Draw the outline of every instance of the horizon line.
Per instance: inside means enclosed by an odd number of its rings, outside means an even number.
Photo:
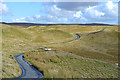
[[[98,23],[100,22],[96,23],[40,23],[28,22],[0,22],[1,23],[6,24],[4,23],[9,24],[13,24],[11,23],[15,24],[13,23],[20,24],[18,23],[25,24],[57,24],[55,25],[60,24],[71,24],[75,25],[79,24],[83,25],[87,24],[100,25],[118,25],[120,24],[115,24],[103,23]]]

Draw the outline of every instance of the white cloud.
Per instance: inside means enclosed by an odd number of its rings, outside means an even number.
[[[19,18],[22,20],[26,19],[25,18],[24,16],[23,18]]]
[[[55,5],[53,5],[53,9],[57,11],[61,11],[62,10]]]
[[[108,8],[109,10],[110,8],[110,10],[114,8],[114,5],[112,1],[108,1],[106,4]]]
[[[112,15],[116,15],[117,17],[118,13],[118,4],[116,2],[116,4],[111,1],[108,1],[106,4],[106,8],[107,8],[109,13]]]
[[[105,15],[105,13],[101,11],[97,10],[97,6],[92,6],[94,7],[90,7],[85,10],[85,15],[84,13],[85,16],[91,18],[89,17],[93,18],[97,18],[96,19],[99,17],[101,17]]]
[[[35,15],[36,18],[40,18],[40,15]]]
[[[34,21],[34,18],[30,16],[29,16],[25,18],[29,20],[31,21]]]
[[[27,22],[29,21],[25,21],[25,17],[23,17],[18,19],[14,19],[11,21],[16,22]]]
[[[48,15],[48,17],[52,19],[53,18],[54,18],[52,15]]]
[[[0,22],[2,22],[2,19],[0,15]]]
[[[113,1],[109,1],[106,3],[97,5],[93,6],[94,5],[87,7],[89,6],[84,5],[86,6],[82,11],[81,9],[77,10],[71,10],[63,9],[59,7],[55,4],[46,7],[46,14],[45,12],[44,16],[39,14],[39,15],[25,17],[18,19],[15,20],[17,21],[23,21],[36,22],[45,23],[43,22],[48,23],[54,23],[61,22],[59,23],[63,22],[63,23],[67,22],[80,23],[85,22],[83,23],[94,22],[92,23],[97,22],[115,22],[117,19],[117,15],[118,13],[117,8],[117,4],[112,2]]]
[[[117,3],[113,3],[112,1],[110,1],[106,2],[106,3],[91,7],[88,7],[84,12],[84,17],[88,19],[88,21],[93,22],[101,22],[105,23],[106,22],[113,23],[117,23],[118,18],[117,20],[118,16],[118,8]]]
[[[64,18],[64,21],[67,22],[69,20],[66,18]]]
[[[94,11],[97,17],[100,16],[104,16],[105,14],[105,13],[97,11],[96,9],[95,11]]]
[[[18,19],[13,19],[12,22],[29,22],[24,20]]]
[[[3,1],[0,1],[0,15],[4,15],[8,13],[9,11],[9,9],[6,4],[3,3]]]
[[[82,13],[83,12],[79,11],[74,14],[73,15],[73,16],[78,18],[81,17]]]
[[[0,2],[3,2],[5,0],[0,0]]]

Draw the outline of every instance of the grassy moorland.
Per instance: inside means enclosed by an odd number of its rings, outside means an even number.
[[[2,74],[3,78],[11,78],[15,77],[20,76],[21,72],[21,70],[14,58],[14,56],[21,53],[25,53],[25,59],[38,68],[39,71],[43,71],[45,79],[46,78],[114,78],[118,77],[118,66],[115,65],[115,63],[118,63],[118,34],[120,34],[118,30],[118,26],[90,26],[70,25],[64,25],[44,26],[33,26],[26,28],[21,27],[17,26],[2,25],[2,41],[3,53],[2,51],[3,59],[3,72]],[[79,40],[75,40],[73,39],[76,39],[75,33],[79,34],[81,36]],[[107,27],[103,32],[95,33],[91,33],[99,31],[105,27]],[[50,48],[53,50],[51,51],[45,51],[45,48]],[[70,42],[66,42],[70,40],[74,40],[75,41]],[[61,43],[61,42],[65,42],[66,43]]]
[[[2,27],[0,25],[0,78],[2,78]]]

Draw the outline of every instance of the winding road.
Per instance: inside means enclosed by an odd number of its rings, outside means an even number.
[[[16,79],[19,78],[43,78],[43,74],[40,72],[28,62],[24,59],[24,53],[21,54],[17,55],[16,54],[15,58],[18,63],[20,66],[22,70],[22,75],[21,76],[16,78]]]
[[[17,61],[19,65],[22,70],[22,72],[21,76],[20,76],[16,78],[13,79],[25,78],[43,78],[44,77],[42,73],[40,72],[28,62],[24,59],[24,53],[14,56],[15,60]],[[77,33],[76,35],[78,37],[74,40],[78,40],[80,37]],[[72,39],[71,41],[73,41]],[[69,40],[69,42],[70,42],[70,41]]]
[[[40,72],[28,62],[24,59],[24,53],[20,54],[15,56],[14,57],[18,63],[22,70],[22,72],[21,76],[20,76],[16,78],[13,79],[27,78],[43,78],[44,77],[42,73]],[[79,34],[76,34],[77,38],[73,40],[67,41],[70,42],[76,40],[78,40],[80,38]],[[97,32],[105,31],[103,30],[107,27],[104,28],[101,30]]]
[[[92,34],[98,33],[103,31],[108,27],[105,27],[99,31],[89,33],[89,34],[87,35]]]

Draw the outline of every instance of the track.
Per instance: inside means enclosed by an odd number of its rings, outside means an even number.
[[[20,66],[22,70],[22,73],[20,77],[15,78],[15,79],[22,78],[42,78],[43,76],[44,75],[40,72],[28,62],[24,59],[24,53],[18,55],[16,55],[15,58],[18,63]]]

